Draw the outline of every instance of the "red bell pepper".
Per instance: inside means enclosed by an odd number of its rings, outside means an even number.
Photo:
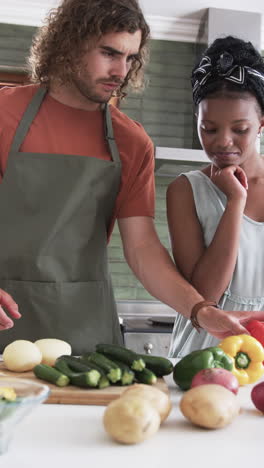
[[[251,319],[245,327],[255,339],[257,339],[262,345],[264,348],[264,322],[261,322],[253,319],[252,321]],[[263,363],[264,365],[264,360]]]

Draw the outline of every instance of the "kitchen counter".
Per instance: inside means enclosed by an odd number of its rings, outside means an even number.
[[[176,467],[192,468],[196,466],[204,468],[219,468],[235,466],[241,468],[262,464],[263,444],[264,416],[256,410],[250,398],[250,392],[253,385],[241,387],[237,396],[241,405],[242,411],[232,424],[222,429],[214,430],[206,430],[191,425],[183,416],[178,407],[182,393],[173,382],[171,375],[166,378],[170,389],[173,406],[172,412],[155,436],[139,445],[121,445],[112,441],[105,432],[102,423],[102,419],[105,407],[101,406],[94,406],[52,405],[42,404],[23,420],[18,426],[9,447],[8,452],[0,457],[0,468],[28,468],[33,465],[39,468],[81,468],[95,467],[102,468],[141,468],[150,466],[151,468]]]
[[[174,309],[158,301],[149,301],[127,300],[118,300],[117,303],[117,310],[118,314],[121,319],[126,318],[150,318],[161,317],[165,318],[167,317],[170,319],[174,318],[177,313]]]

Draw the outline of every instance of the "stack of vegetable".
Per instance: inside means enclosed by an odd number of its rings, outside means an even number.
[[[173,372],[173,378],[176,384],[183,390],[187,390],[180,402],[180,408],[184,416],[194,424],[199,426],[213,429],[223,427],[231,422],[240,410],[236,396],[240,385],[254,383],[264,375],[264,367],[262,363],[264,359],[264,352],[262,344],[251,335],[238,335],[225,338],[218,346],[195,351],[182,358],[175,366]],[[258,409],[264,410],[264,382],[254,387],[251,394],[252,401]]]
[[[71,355],[71,346],[67,343],[58,339],[39,339],[35,343],[25,340],[17,340],[9,344],[5,349],[3,353],[3,358],[5,366],[10,370],[16,372],[24,372],[29,370],[33,370],[35,376],[61,387],[71,384],[82,387],[94,387],[103,388],[113,384],[116,385],[129,385],[135,382],[139,382],[150,385],[155,384],[158,377],[170,374],[173,370],[173,365],[170,360],[162,357],[137,354],[131,350],[121,346],[106,344],[98,344],[94,352],[86,353],[78,358]]]
[[[57,358],[53,366],[42,364],[36,365],[33,370],[36,376],[41,379],[46,380],[58,386],[65,386],[69,384],[76,385],[82,387],[93,387],[104,388],[110,385],[129,385],[135,382],[139,382],[150,385],[157,383],[157,378],[171,373],[173,369],[171,361],[165,358],[156,356],[149,356],[138,354],[124,347],[107,344],[98,344],[95,351],[90,353],[86,353],[79,357],[68,356],[63,355]]]
[[[143,384],[135,384],[124,391],[119,398],[111,402],[107,407],[104,413],[103,420],[104,428],[113,440],[125,444],[134,444],[142,442],[155,434],[158,430],[160,426],[166,419],[171,411],[172,405],[169,396],[164,392],[155,387]]]
[[[64,354],[71,355],[71,346],[67,342],[57,339],[51,339],[40,339],[33,343],[33,342],[26,340],[16,340],[5,347],[3,354],[3,360],[7,369],[16,372],[25,372],[31,370],[40,363],[53,366],[58,356]]]

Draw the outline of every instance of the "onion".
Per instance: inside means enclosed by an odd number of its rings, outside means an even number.
[[[208,369],[203,369],[196,374],[193,378],[191,384],[191,388],[202,385],[207,384],[215,384],[220,385],[226,388],[237,395],[239,387],[239,383],[235,375],[231,372],[225,369],[221,368],[206,368]]]
[[[251,392],[251,399],[256,408],[263,413],[264,413],[264,382],[262,382],[254,386]]]

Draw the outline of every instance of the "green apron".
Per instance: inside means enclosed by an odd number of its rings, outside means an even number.
[[[80,354],[85,351],[94,350],[96,343],[123,343],[108,269],[107,250],[107,231],[111,218],[121,179],[121,164],[118,150],[114,138],[110,112],[107,104],[104,110],[105,136],[108,142],[112,160],[108,161],[89,156],[57,154],[29,153],[19,152],[20,147],[39,109],[47,91],[45,88],[39,88],[26,110],[15,134],[9,154],[7,167],[0,188],[0,288],[10,293],[19,306],[22,316],[11,329],[0,332],[0,352],[11,342],[17,339],[22,339],[34,341],[41,338],[55,338],[65,340],[70,343],[74,354]]]

